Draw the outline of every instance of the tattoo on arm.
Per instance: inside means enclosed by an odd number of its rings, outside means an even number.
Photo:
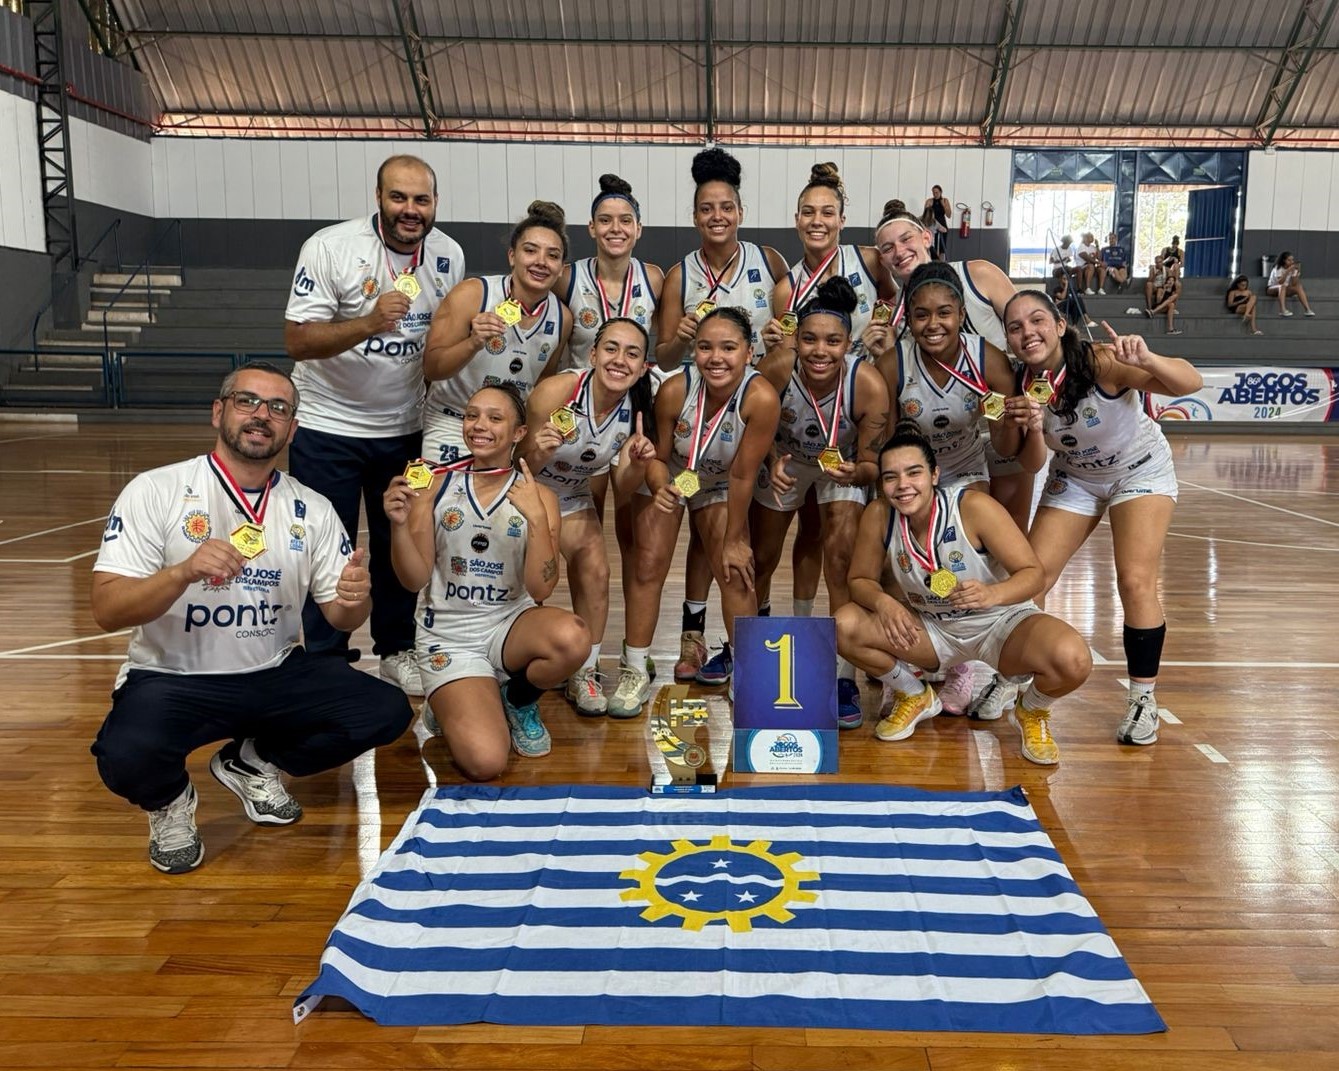
[[[546,583],[556,579],[558,574],[558,568],[555,558],[550,558],[543,563],[542,570],[543,579]]]

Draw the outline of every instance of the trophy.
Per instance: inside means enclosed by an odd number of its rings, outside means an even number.
[[[663,760],[664,772],[654,760],[651,792],[659,794],[715,793],[719,780],[719,774],[713,769],[710,726],[711,714],[707,699],[689,697],[689,689],[683,685],[661,686],[651,706],[648,727],[655,753]]]

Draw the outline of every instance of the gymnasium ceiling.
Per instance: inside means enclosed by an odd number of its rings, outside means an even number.
[[[326,0],[316,3],[244,0],[107,0],[120,27],[110,30],[112,50],[141,69],[160,108],[159,130],[176,134],[372,135],[491,139],[703,141],[785,143],[996,145],[1339,145],[1339,0],[1281,0],[1272,4],[1202,0],[943,0],[932,4],[872,0],[543,0]]]

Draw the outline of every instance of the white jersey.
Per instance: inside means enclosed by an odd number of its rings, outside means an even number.
[[[968,474],[983,478],[986,471],[985,451],[978,429],[980,417],[980,396],[952,375],[942,389],[931,379],[916,342],[908,337],[898,343],[899,369],[898,400],[900,419],[912,421],[931,444],[945,485]],[[966,378],[984,384],[984,340],[978,336],[963,334],[954,371]]]
[[[779,455],[790,454],[795,462],[817,465],[819,456],[828,445],[828,438],[823,426],[831,421],[836,392],[835,388],[817,402],[821,412],[821,420],[803,383],[797,358],[796,366],[780,397],[780,416],[775,437],[776,451]],[[838,431],[836,445],[847,460],[853,459],[857,430],[855,406],[856,382],[861,359],[852,353],[845,356],[842,373],[843,393],[841,411],[838,415]]]
[[[857,299],[857,306],[851,315],[851,352],[859,357],[866,357],[866,351],[860,337],[871,321],[873,307],[878,299],[877,286],[871,278],[857,245],[842,245],[839,249],[832,275],[843,275],[854,289]],[[809,273],[802,260],[789,268],[788,277],[793,296],[809,277]],[[817,295],[817,285],[808,293],[806,301]],[[797,303],[793,311],[800,311]]]
[[[681,302],[686,314],[692,314],[701,301],[710,300],[719,306],[740,308],[748,317],[752,326],[752,343],[755,365],[766,352],[760,333],[772,317],[771,294],[775,282],[763,248],[753,243],[741,241],[739,255],[731,269],[729,278],[722,281],[713,291],[699,250],[689,254],[681,260]]]
[[[430,384],[427,397],[427,426],[439,413],[460,420],[471,396],[481,388],[506,383],[514,385],[526,400],[560,340],[565,306],[551,293],[547,293],[543,308],[530,328],[517,324],[509,327],[503,335],[490,337],[482,348],[453,376]],[[482,277],[483,293],[480,311],[490,310],[508,298],[508,275]]]
[[[302,606],[309,593],[319,604],[335,599],[338,579],[353,548],[329,500],[277,470],[270,479],[263,517],[265,551],[247,563],[239,575],[225,582],[209,579],[193,582],[163,615],[133,629],[126,661],[117,675],[118,688],[132,669],[178,674],[224,674],[253,672],[278,665],[299,641]],[[232,496],[223,476],[205,455],[137,475],[121,493],[109,515],[94,571],[142,579],[187,559],[209,538],[227,540],[230,532],[249,520]],[[263,492],[242,492],[254,507]]]
[[[633,414],[630,402],[626,394],[601,422],[597,424],[593,396],[592,371],[580,373],[566,373],[562,377],[568,384],[567,395],[570,400],[566,403],[576,414],[576,433],[570,441],[566,441],[551,455],[537,475],[539,482],[549,487],[562,499],[588,490],[590,478],[608,471],[612,460],[633,430]]]
[[[1006,355],[1009,349],[1004,326],[989,299],[977,289],[971,277],[967,262],[959,261],[950,264],[963,283],[966,316],[962,330],[966,334],[979,335]]]
[[[1113,396],[1095,386],[1077,405],[1075,419],[1071,422],[1048,406],[1043,409],[1044,442],[1054,453],[1052,464],[1055,469],[1090,479],[1115,479],[1151,460],[1170,462],[1171,452],[1163,431],[1144,411],[1141,392],[1126,388]]]
[[[700,494],[706,496],[728,489],[730,471],[746,426],[742,411],[744,397],[750,383],[759,373],[749,367],[735,392],[725,404],[724,411],[714,435],[698,456],[695,468],[700,478]],[[673,432],[673,443],[669,467],[672,479],[688,467],[690,446],[697,424],[698,406],[704,399],[705,387],[695,367],[687,364],[678,374],[685,377],[685,400]],[[708,414],[703,423],[703,438],[716,414]]]
[[[390,437],[412,433],[421,429],[423,393],[422,351],[433,314],[450,289],[464,277],[464,255],[460,245],[437,229],[430,229],[423,243],[422,258],[413,274],[421,289],[395,330],[372,337],[332,358],[297,362],[292,377],[301,394],[301,424],[308,429],[357,438]],[[397,253],[386,248],[373,225],[378,216],[368,216],[323,228],[303,244],[284,316],[294,323],[323,323],[352,320],[370,313],[378,298],[414,260],[414,255]]]
[[[972,545],[965,537],[961,514],[962,497],[969,491],[962,488],[946,490],[938,487],[935,491],[936,510],[931,535],[934,546],[936,567],[950,570],[960,583],[970,580],[993,584],[1008,579],[1009,575],[992,557]],[[911,605],[920,613],[944,620],[982,612],[954,608],[948,600],[930,591],[931,570],[922,563],[927,557],[923,548],[910,537],[896,510],[890,509],[885,539],[889,566]]]
[[[588,368],[591,349],[597,332],[606,319],[621,316],[634,320],[650,333],[657,304],[645,265],[635,258],[630,261],[631,278],[626,287],[627,292],[619,291],[602,294],[597,275],[597,264],[595,257],[573,262],[565,302],[573,314],[574,322],[567,349],[562,360],[562,370]]]
[[[474,495],[474,476],[468,471],[447,472],[433,506],[435,557],[434,571],[422,601],[422,628],[436,638],[462,641],[523,608],[536,605],[524,586],[524,569],[529,527],[524,517],[505,497],[518,475],[514,472],[487,506]]]

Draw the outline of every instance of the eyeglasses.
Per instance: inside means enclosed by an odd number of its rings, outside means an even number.
[[[278,420],[285,421],[293,418],[297,406],[288,400],[280,398],[264,399],[248,392],[235,391],[223,396],[223,400],[230,400],[239,411],[250,414],[257,413],[262,405],[266,407],[270,416]]]

